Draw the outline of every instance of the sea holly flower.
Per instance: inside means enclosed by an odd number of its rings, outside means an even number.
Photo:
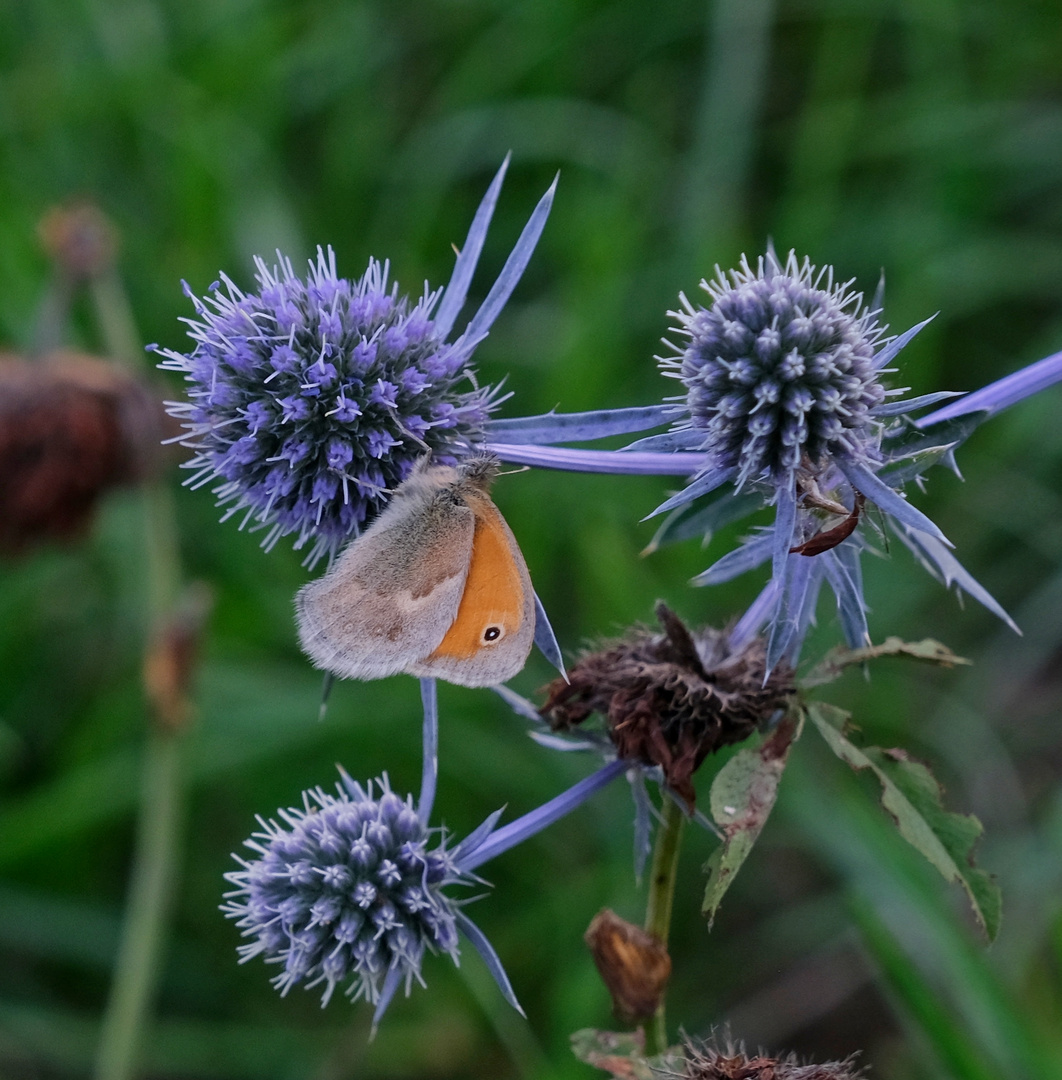
[[[714,530],[772,503],[777,519],[695,578],[697,584],[719,583],[770,561],[773,577],[733,632],[747,641],[769,623],[768,671],[783,657],[795,662],[824,583],[834,592],[845,640],[854,648],[869,641],[860,563],[862,551],[874,539],[862,527],[868,502],[933,576],[968,593],[1014,628],[1002,606],[958,563],[940,529],[906,499],[902,491],[937,461],[954,465],[954,451],[984,419],[1062,379],[1062,353],[1052,355],[968,396],[939,392],[906,399],[884,383],[892,361],[929,320],[891,338],[879,321],[882,289],[866,307],[860,293],[791,253],[783,263],[770,251],[753,267],[744,259],[737,270],[702,284],[712,303],[706,308],[685,300],[675,316],[682,339],[660,363],[667,374],[682,380],[686,392],[672,402],[656,406],[492,420],[485,425],[486,445],[503,460],[572,471],[688,476],[691,482],[649,515],[668,514],[648,549],[695,536],[708,540]],[[666,425],[672,430],[645,437],[616,452],[561,445]],[[915,420],[910,414],[954,396],[958,399]]]
[[[480,953],[508,1002],[522,1012],[500,960],[485,936],[462,911],[469,899],[452,895],[455,890],[483,883],[474,870],[564,816],[621,773],[624,767],[611,763],[536,810],[498,829],[499,810],[461,842],[453,845],[444,830],[428,826],[435,789],[437,729],[434,683],[424,680],[425,744],[423,786],[417,805],[393,792],[386,776],[362,786],[342,771],[335,795],[318,787],[303,793],[302,806],[280,809],[274,819],[259,818],[259,828],[245,843],[251,857],[234,856],[242,867],[225,875],[234,887],[222,908],[249,940],[239,948],[242,963],[257,956],[281,968],[271,982],[284,995],[294,986],[321,987],[324,1006],[342,984],[348,997],[375,1005],[374,1027],[401,986],[408,996],[414,982],[425,985],[421,967],[426,953],[445,953],[458,964],[461,935]]]
[[[239,948],[243,961],[259,955],[284,966],[272,982],[283,995],[300,982],[311,988],[323,984],[322,1004],[327,1004],[340,982],[349,979],[348,995],[378,1003],[384,978],[393,970],[400,972],[408,987],[419,974],[425,951],[439,951],[457,958],[459,908],[445,893],[446,886],[467,882],[443,836],[435,843],[413,808],[411,798],[402,799],[391,791],[387,777],[363,787],[344,774],[335,796],[318,788],[303,794],[303,808],[280,809],[277,820],[259,820],[260,828],[246,843],[255,857],[239,860],[243,869],[225,875],[236,888],[223,909],[253,941]]]
[[[263,546],[270,549],[281,536],[294,535],[296,549],[311,544],[306,563],[312,565],[361,531],[425,454],[449,464],[482,438],[485,423],[501,398],[497,390],[477,385],[471,359],[519,280],[542,231],[552,203],[554,183],[540,201],[487,297],[459,335],[452,334],[482,248],[507,166],[508,158],[491,184],[477,212],[447,286],[410,300],[390,278],[390,266],[372,259],[360,280],[339,277],[333,250],[320,248],[304,279],[280,253],[274,267],[257,258],[257,289],[246,293],[224,274],[203,299],[184,286],[197,314],[186,321],[195,347],[188,353],[153,347],[163,358],[160,367],[184,373],[189,400],[168,405],[189,431],[181,441],[193,449],[191,486],[211,484],[226,518],[242,514],[241,526],[266,529]]]
[[[850,282],[835,282],[832,268],[819,269],[790,252],[784,263],[770,250],[752,266],[744,257],[738,269],[701,283],[711,305],[697,307],[685,298],[675,316],[680,343],[668,343],[675,355],[659,358],[663,371],[683,382],[684,414],[667,435],[640,440],[632,449],[700,450],[706,461],[688,486],[654,512],[674,512],[665,529],[709,530],[726,511],[721,501],[695,509],[689,504],[727,484],[748,498],[744,512],[764,502],[775,507],[775,519],[695,579],[696,584],[718,583],[770,561],[772,573],[759,613],[769,626],[768,671],[785,656],[795,660],[824,582],[834,590],[846,639],[855,647],[868,639],[859,558],[867,539],[859,527],[866,503],[873,503],[897,534],[936,577],[961,586],[1006,620],[1006,613],[957,562],[941,529],[906,499],[902,488],[955,448],[947,433],[921,437],[907,414],[954,395],[944,392],[903,399],[904,388],[888,389],[882,379],[899,353],[929,320],[891,338],[879,321],[880,295],[868,307]]]
[[[739,269],[701,283],[712,302],[708,308],[693,305],[681,294],[682,310],[673,312],[686,343],[673,346],[679,359],[662,358],[662,367],[684,383],[687,414],[677,428],[690,431],[692,447],[706,452],[714,469],[725,471],[739,489],[751,480],[779,490],[795,490],[799,474],[819,475],[829,458],[845,457],[866,465],[876,461],[881,425],[872,423],[872,412],[885,401],[886,391],[879,381],[875,350],[884,333],[875,313],[862,305],[862,294],[851,292],[850,283],[834,284],[831,267],[818,272],[807,259],[800,264],[792,251],[783,267],[771,250],[752,270],[744,256]]]

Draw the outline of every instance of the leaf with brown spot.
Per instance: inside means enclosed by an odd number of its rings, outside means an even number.
[[[618,1080],[657,1080],[662,1075],[681,1075],[686,1063],[681,1047],[672,1047],[660,1055],[649,1058],[644,1057],[644,1043],[642,1032],[613,1032],[594,1029],[580,1029],[571,1036],[572,1050],[577,1059],[598,1069],[608,1072]]]
[[[704,868],[708,878],[702,908],[711,925],[724,895],[753,847],[775,803],[779,783],[787,761],[790,748],[799,736],[804,716],[790,712],[767,739],[758,748],[746,747],[738,751],[716,775],[710,793],[711,816],[723,831],[725,840],[712,854]]]
[[[902,750],[873,747],[859,748],[846,737],[849,714],[823,703],[814,703],[808,707],[807,715],[837,756],[856,771],[870,769],[880,782],[882,789],[881,801],[902,836],[917,850],[950,882],[959,884],[965,891],[976,918],[991,941],[998,933],[1001,911],[1001,892],[990,874],[974,866],[973,850],[983,828],[976,817],[948,812],[942,804],[942,788],[925,765],[915,760]]]

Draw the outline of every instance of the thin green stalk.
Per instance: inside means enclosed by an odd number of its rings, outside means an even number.
[[[95,1067],[95,1080],[127,1080],[134,1072],[143,1029],[155,988],[158,956],[174,878],[181,806],[181,780],[182,748],[180,738],[170,731],[152,730],[145,745],[136,847],[122,936],[116,960],[114,977],[102,1026]]]
[[[110,357],[135,370],[143,366],[145,355],[144,347],[138,333],[132,309],[118,274],[113,268],[94,276],[89,283],[95,313],[107,353]]]
[[[124,920],[109,997],[102,1022],[94,1073],[96,1080],[129,1080],[133,1077],[157,982],[159,962],[179,855],[183,800],[183,723],[181,701],[171,701],[168,711],[155,700],[144,749],[137,832]],[[157,648],[164,628],[171,625],[182,577],[172,493],[160,482],[146,484],[141,491],[146,567],[144,594],[146,650]],[[114,272],[95,278],[91,290],[106,350],[114,358],[132,367],[142,355],[129,303]]]
[[[666,947],[669,935],[682,834],[685,818],[675,801],[665,795],[663,799],[662,820],[658,830],[654,849],[645,922],[645,930],[652,934]],[[663,996],[656,1012],[645,1027],[645,1054],[650,1057],[663,1053],[669,1046],[665,1016],[666,1000]]]

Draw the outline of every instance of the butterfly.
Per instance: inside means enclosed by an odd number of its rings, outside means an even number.
[[[493,455],[476,455],[455,466],[433,465],[424,458],[365,532],[353,541],[323,577],[306,585],[295,595],[296,616],[301,646],[317,667],[344,678],[375,679],[402,672],[422,677],[431,676],[464,686],[484,686],[505,682],[524,667],[535,633],[535,598],[525,560],[506,521],[488,495],[499,466]]]

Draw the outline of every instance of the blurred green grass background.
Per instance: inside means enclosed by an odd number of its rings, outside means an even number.
[[[382,257],[408,292],[444,282],[482,191],[507,150],[514,158],[473,292],[482,296],[552,174],[562,173],[554,214],[521,286],[477,356],[483,381],[509,380],[508,415],[649,403],[672,391],[652,362],[678,292],[773,240],[872,288],[887,273],[886,316],[896,331],[941,312],[903,355],[899,385],[968,390],[1062,347],[1062,10],[1056,0],[716,0],[712,2],[241,0],[10,0],[0,7],[0,345],[28,348],[49,270],[35,228],[50,205],[90,196],[122,233],[121,269],[144,340],[184,349],[182,277],[201,294],[223,269],[247,287],[252,255],[282,250],[297,263],[329,243],[348,277]],[[960,452],[966,483],[939,469],[919,502],[957,543],[959,556],[1023,626],[1020,640],[975,605],[961,606],[899,551],[866,569],[873,635],[935,636],[977,661],[972,671],[940,672],[883,662],[866,683],[853,673],[830,692],[877,744],[906,746],[935,763],[953,809],[977,813],[988,827],[980,858],[1004,886],[1004,930],[989,951],[968,928],[961,902],[895,839],[871,789],[804,738],[766,831],[709,935],[697,911],[709,837],[691,831],[679,876],[670,1021],[694,1034],[728,1023],[735,1038],[823,1058],[860,1050],[882,1080],[1062,1077],[1062,742],[1058,735],[1062,633],[1062,427],[1057,389],[990,422]],[[501,954],[531,1023],[510,1014],[478,960],[426,962],[427,988],[395,1003],[375,1043],[367,1045],[368,1009],[299,992],[281,1001],[260,962],[235,966],[236,931],[217,911],[224,873],[257,814],[293,803],[303,787],[331,784],[337,760],[358,778],[387,771],[400,791],[419,784],[419,699],[413,679],[336,686],[327,720],[316,721],[320,681],[296,649],[290,598],[306,577],[298,555],[219,523],[207,492],[186,492],[171,469],[186,573],[211,583],[217,599],[197,682],[198,718],[189,739],[179,881],[141,1074],[169,1078],[570,1077],[591,1075],[566,1050],[571,1031],[611,1019],[580,934],[602,905],[638,921],[645,900],[631,879],[631,800],[620,786],[487,869],[494,888],[471,912]],[[144,566],[136,495],[110,497],[86,540],[0,564],[0,1074],[21,1078],[81,1077],[90,1071],[129,877],[145,720],[140,687]],[[649,616],[658,597],[693,621],[725,621],[752,598],[761,580],[695,592],[685,582],[738,534],[640,557],[667,480],[529,472],[501,480],[496,491],[566,651]],[[586,773],[587,763],[538,749],[493,694],[443,687],[439,815],[459,836],[503,803],[516,816]],[[806,655],[819,655],[839,634],[826,602]],[[101,347],[89,308],[78,309],[72,344]],[[532,694],[550,675],[538,656],[513,685]]]

